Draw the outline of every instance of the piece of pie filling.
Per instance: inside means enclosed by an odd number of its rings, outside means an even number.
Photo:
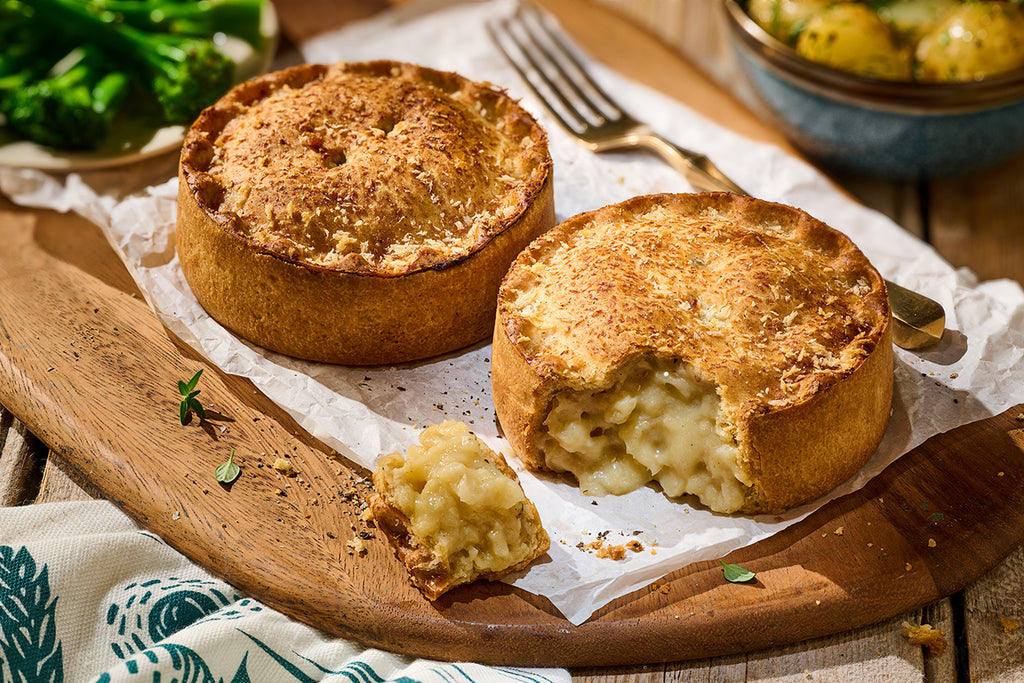
[[[642,360],[633,365],[612,387],[594,392],[567,391],[557,394],[544,424],[546,431],[541,443],[548,467],[575,475],[583,492],[592,495],[625,494],[653,481],[659,484],[667,496],[695,495],[707,507],[717,512],[731,513],[741,508],[751,481],[738,465],[738,450],[735,439],[723,423],[715,385],[699,382],[690,366],[669,360]]]
[[[404,463],[390,473],[395,505],[409,518],[412,531],[449,558],[453,578],[458,581],[473,573],[502,571],[522,561],[532,549],[536,532],[522,513],[526,498],[521,486],[493,464],[494,453],[461,422],[446,421],[440,425],[432,425],[422,433],[418,444],[411,445]]]

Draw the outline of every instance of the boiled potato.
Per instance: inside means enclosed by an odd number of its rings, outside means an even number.
[[[835,0],[750,0],[747,9],[749,15],[764,29],[776,38],[787,43],[792,43],[803,28],[809,18],[831,4]]]
[[[885,22],[866,5],[852,2],[841,2],[827,8],[809,18],[796,43],[796,52],[805,58],[836,69],[872,77],[891,80],[909,80],[912,76],[910,52],[899,47]]]
[[[1016,3],[1001,1],[964,3],[918,42],[916,53],[918,79],[924,81],[966,81],[980,79],[986,76],[1024,67],[1024,10]]]
[[[878,14],[889,26],[899,43],[914,45],[924,36],[930,32],[952,11],[960,6],[960,0],[890,0],[874,5]]]

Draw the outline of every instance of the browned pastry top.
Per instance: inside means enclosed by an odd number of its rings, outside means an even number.
[[[305,65],[277,72],[241,85],[198,119],[187,140],[181,161],[200,199],[222,224],[263,250],[290,261],[315,268],[384,276],[396,276],[457,261],[473,253],[514,222],[539,191],[551,168],[544,134],[534,120],[501,91],[459,76],[408,64],[383,61],[357,64]]]
[[[881,340],[889,315],[883,279],[847,237],[794,208],[730,195],[664,195],[641,197],[572,218],[540,238],[518,258],[503,285],[500,306],[508,335],[540,374],[581,386],[607,386],[611,374],[637,356],[649,355],[686,361],[706,380],[719,386],[724,409],[741,409],[745,413],[765,413],[804,401],[854,370]]]

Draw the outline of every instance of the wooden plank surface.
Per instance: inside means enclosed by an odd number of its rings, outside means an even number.
[[[956,680],[957,669],[964,670],[964,665],[953,662],[954,647],[940,657],[927,656],[919,648],[909,645],[898,632],[901,621],[928,621],[955,633],[950,602],[942,599],[927,609],[913,612],[840,636],[818,638],[782,648],[677,664],[576,671],[578,680],[805,680]],[[1008,630],[996,617],[1020,616],[1019,550],[996,571],[963,593],[967,623],[964,647],[970,649],[969,674],[972,680],[1022,680],[1020,631]],[[928,188],[899,188],[889,191],[868,185],[850,190],[862,198],[876,198],[878,207],[915,232],[934,235],[963,233],[965,223],[982,242],[997,243],[999,238],[988,238],[992,216],[930,199],[937,195]],[[75,245],[62,245],[54,232],[42,240],[46,248],[124,293],[132,291],[115,264],[84,265],[86,260],[77,258]],[[0,421],[5,448],[0,454],[0,475],[25,470],[8,466],[11,452],[25,454],[26,430],[0,411]],[[1022,439],[1011,415],[1003,426],[1015,445]],[[1013,239],[1008,240],[1001,257],[1012,265],[1023,261],[1014,258]],[[65,220],[42,213],[38,218],[41,226],[51,222],[55,231]],[[1020,190],[1012,191],[1004,184],[1001,190],[990,190],[995,197],[1021,197]],[[942,200],[966,186],[960,181],[945,189]],[[577,3],[558,3],[573,20]],[[995,250],[978,251],[980,260],[990,259]],[[611,19],[599,18],[598,26],[613,24]],[[24,444],[6,449],[8,439]],[[671,89],[670,76],[662,76],[665,85]],[[175,351],[193,362],[180,347]],[[1001,223],[996,224],[1013,226],[1009,217]],[[91,248],[102,253],[102,247],[93,243]],[[58,474],[42,480],[59,481]],[[0,480],[0,495],[6,489]],[[756,125],[756,119],[751,118],[748,125]],[[602,38],[594,38],[599,47]]]

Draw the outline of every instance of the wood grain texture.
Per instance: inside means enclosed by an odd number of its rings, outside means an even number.
[[[933,183],[930,188],[928,206],[929,213],[934,216],[930,231],[930,241],[954,266],[970,268],[981,280],[1006,277],[1024,283],[1024,259],[1021,254],[1024,237],[1024,195],[1017,184],[1005,179],[1024,177],[1024,154],[1020,154],[987,171],[967,177],[947,179]],[[970,197],[970,201],[964,201],[963,197]]]
[[[90,482],[83,482],[85,486],[81,486],[69,470],[69,466],[61,459],[51,455],[46,458],[38,493],[32,502],[36,504],[43,503],[89,500],[98,497],[99,491]]]
[[[1019,548],[994,570],[969,587],[965,592],[965,623],[966,649],[969,653],[970,680],[978,683],[1024,681],[1024,592],[1020,589],[1024,580],[1024,548]]]
[[[34,455],[34,436],[7,410],[0,406],[0,507],[16,506],[31,501],[39,487],[40,471]]]

